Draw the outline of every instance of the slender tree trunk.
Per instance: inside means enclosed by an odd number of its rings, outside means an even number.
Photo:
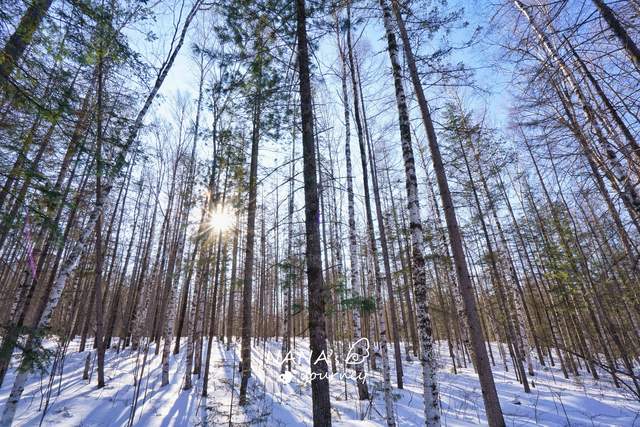
[[[640,70],[640,49],[633,40],[619,20],[618,20],[613,11],[603,0],[592,0],[594,4],[615,35],[619,40],[639,72]]]
[[[347,72],[343,49],[341,47],[340,51],[342,71],[341,76],[341,85],[344,110],[345,130],[345,152],[348,210],[348,220],[349,256],[351,261],[350,276],[350,285],[351,297],[354,303],[353,305],[352,314],[354,333],[354,343],[361,343],[362,332],[361,330],[360,307],[359,301],[360,297],[358,289],[360,280],[360,271],[358,263],[359,259],[357,253],[357,239],[355,219],[355,206],[353,184],[353,174],[351,158],[350,139],[350,111],[348,94],[347,89]],[[369,400],[369,394],[364,369],[363,346],[358,344],[356,348],[359,360],[354,366],[356,373],[356,380],[359,400]]]
[[[104,313],[102,297],[102,274],[104,259],[104,255],[102,247],[103,238],[102,233],[103,211],[102,184],[103,162],[102,158],[103,128],[102,118],[103,100],[104,59],[101,52],[98,59],[98,81],[97,96],[96,121],[97,130],[96,133],[96,209],[99,214],[95,225],[96,243],[95,241],[96,264],[94,289],[96,313],[96,326],[94,339],[97,346],[97,360],[98,388],[104,387],[104,360],[105,354],[104,339],[104,330],[103,323]]]
[[[291,164],[289,180],[288,214],[288,224],[287,251],[285,269],[286,273],[284,286],[284,307],[283,314],[284,320],[282,352],[281,352],[283,360],[287,360],[286,366],[283,362],[281,368],[281,374],[286,370],[291,371],[291,359],[286,356],[291,350],[291,342],[293,331],[293,322],[291,310],[294,281],[292,250],[293,238],[294,193],[296,144],[295,131],[295,124],[292,128],[292,147]]]
[[[325,359],[321,358],[321,354],[326,356],[325,304],[326,290],[323,281],[319,225],[319,204],[317,188],[317,171],[314,144],[314,124],[306,23],[305,0],[296,0],[297,31],[299,86],[301,113],[304,175],[305,203],[306,254],[309,307],[309,326],[311,357],[311,371],[315,378],[312,382],[313,423],[317,427],[327,427],[331,425],[331,413],[327,364]]]
[[[228,319],[227,322],[227,341],[226,348],[229,352],[232,340],[234,323],[235,301],[235,294],[237,286],[237,269],[239,236],[240,232],[239,230],[240,212],[238,211],[233,229],[234,239],[232,249],[232,258],[231,275],[229,285]]]
[[[242,372],[239,400],[239,405],[245,405],[247,401],[246,395],[249,378],[251,374],[251,350],[252,320],[252,290],[254,259],[255,226],[256,216],[257,182],[258,148],[260,136],[260,125],[261,115],[260,94],[258,90],[254,107],[253,128],[251,142],[251,155],[249,180],[247,216],[247,230],[244,265],[243,282],[242,335],[241,356],[242,360],[241,364]]]

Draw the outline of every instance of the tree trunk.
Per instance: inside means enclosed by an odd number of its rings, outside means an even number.
[[[242,373],[239,400],[240,405],[248,404],[246,396],[248,383],[251,372],[251,350],[252,320],[252,290],[254,259],[255,226],[256,218],[257,180],[258,148],[260,136],[261,113],[260,94],[258,89],[253,115],[253,128],[251,142],[251,155],[249,180],[247,216],[247,228],[243,280],[242,330],[241,361]]]
[[[361,330],[360,307],[360,295],[358,289],[360,285],[360,274],[358,262],[359,260],[357,253],[357,238],[355,220],[355,215],[353,183],[353,174],[351,158],[350,141],[350,111],[346,77],[347,73],[343,49],[341,47],[340,52],[342,70],[341,77],[342,98],[344,109],[345,131],[345,155],[347,184],[348,216],[349,256],[351,261],[350,278],[350,285],[351,297],[353,301],[352,317],[354,332],[354,342],[358,343],[356,350],[359,360],[354,364],[358,394],[359,400],[369,400],[369,394],[365,375],[364,374],[364,365],[363,348],[361,344],[362,331]],[[339,23],[337,27],[339,29]]]
[[[306,257],[309,304],[309,326],[311,357],[311,371],[315,378],[312,382],[313,423],[317,427],[329,427],[331,423],[331,413],[327,363],[321,355],[326,356],[325,302],[326,290],[323,281],[319,225],[319,202],[317,188],[317,174],[314,144],[314,119],[313,114],[308,45],[307,38],[305,0],[296,0],[298,59],[300,105],[301,109],[305,199]]]
[[[0,54],[0,77],[4,85],[7,81],[32,40],[34,33],[38,28],[54,0],[34,0],[29,6],[19,23],[14,32],[9,38]]]
[[[97,346],[97,360],[98,388],[104,387],[104,360],[105,354],[104,339],[104,329],[103,325],[104,313],[102,297],[102,275],[104,256],[102,246],[103,238],[102,233],[103,211],[102,185],[103,163],[102,157],[103,129],[102,119],[103,101],[103,79],[104,59],[100,52],[98,60],[98,77],[96,117],[96,124],[97,128],[96,135],[96,210],[99,214],[95,224],[96,243],[95,241],[96,264],[94,288],[96,315],[96,326],[94,339]]]
[[[619,40],[637,69],[640,71],[640,50],[633,40],[627,32],[621,22],[617,18],[611,8],[602,0],[592,0],[598,10],[609,26],[612,31]]]

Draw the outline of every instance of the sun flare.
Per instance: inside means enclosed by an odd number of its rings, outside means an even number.
[[[230,209],[221,206],[210,212],[209,219],[209,226],[212,231],[217,232],[225,232],[232,229],[235,223],[235,216]]]

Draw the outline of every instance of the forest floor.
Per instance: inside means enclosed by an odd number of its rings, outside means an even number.
[[[250,426],[311,426],[312,422],[311,386],[303,381],[309,373],[308,341],[297,339],[296,358],[300,363],[294,363],[290,383],[284,384],[280,374],[280,342],[258,342],[252,349],[252,375],[248,390],[248,405],[241,407],[237,405],[240,376],[238,372],[239,346],[227,351],[221,342],[213,342],[208,399],[201,398],[202,380],[194,378],[194,389],[181,392],[184,379],[184,347],[176,358],[171,357],[170,384],[161,388],[161,355],[155,355],[154,346],[150,347],[141,385],[133,425],[138,426]],[[77,353],[79,342],[75,340],[69,344],[62,375],[57,375],[51,388],[49,373],[36,373],[31,375],[16,414],[15,426],[122,426],[128,423],[135,394],[134,373],[142,364],[145,352],[107,351],[105,366],[106,386],[98,391],[95,386],[95,368],[92,363],[90,382],[81,378],[87,353]],[[525,394],[510,365],[507,373],[499,363],[493,370],[507,426],[640,426],[640,404],[630,393],[614,388],[607,378],[595,382],[586,374],[578,378],[564,379],[558,366],[547,368],[536,366],[536,376],[531,378],[535,385],[530,394]],[[478,379],[472,368],[460,369],[455,376],[445,343],[439,343],[439,379],[443,426],[472,426],[486,423]],[[354,380],[346,379],[347,399],[345,399],[345,380],[338,375],[330,378],[333,424],[339,426],[376,426],[385,424],[380,373],[369,372],[368,383],[374,397],[371,402],[355,400]],[[405,385],[403,390],[393,389],[398,426],[423,426],[422,376],[419,361],[415,360],[403,364]],[[0,391],[0,408],[4,406],[14,378],[16,359]],[[43,410],[50,387],[50,401],[43,420]],[[392,381],[395,387],[395,372],[392,365]],[[51,340],[48,344],[53,350],[57,345]],[[498,357],[497,345],[493,353]]]

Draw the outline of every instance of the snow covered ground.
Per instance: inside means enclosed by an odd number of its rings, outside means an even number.
[[[208,399],[201,398],[202,382],[194,377],[194,388],[188,392],[181,390],[184,376],[184,350],[171,363],[170,385],[160,388],[160,358],[151,346],[139,394],[133,426],[235,425],[288,426],[312,425],[311,388],[302,381],[308,373],[308,364],[304,362],[295,366],[291,383],[283,384],[279,377],[280,344],[274,341],[254,345],[252,356],[253,375],[249,387],[249,406],[237,406],[239,346],[227,352],[223,344],[216,341],[213,345]],[[15,426],[113,426],[128,425],[134,392],[134,372],[142,363],[145,353],[108,351],[106,358],[106,387],[100,390],[95,388],[95,372],[92,367],[91,383],[81,378],[87,353],[77,353],[78,341],[69,345],[62,376],[56,376],[50,391],[50,403],[43,420],[43,413],[50,376],[38,373],[31,376],[16,415]],[[541,425],[550,426],[640,426],[640,403],[628,393],[614,389],[607,379],[595,382],[585,375],[578,379],[565,380],[558,368],[537,369],[532,394],[525,394],[512,369],[507,372],[499,364],[493,370],[507,424],[517,426]],[[439,379],[444,426],[470,426],[486,423],[478,380],[471,367],[453,375],[445,344],[441,343]],[[383,426],[384,410],[379,373],[370,371],[368,380],[375,397],[372,402],[362,402],[354,398],[356,392],[353,380],[347,380],[347,399],[344,380],[336,376],[331,381],[333,421],[336,426]],[[418,361],[404,361],[405,390],[394,389],[396,414],[399,426],[422,426],[421,370]],[[0,407],[4,407],[16,370],[12,367],[0,392]],[[296,357],[303,359],[309,358],[308,342],[297,339]]]

